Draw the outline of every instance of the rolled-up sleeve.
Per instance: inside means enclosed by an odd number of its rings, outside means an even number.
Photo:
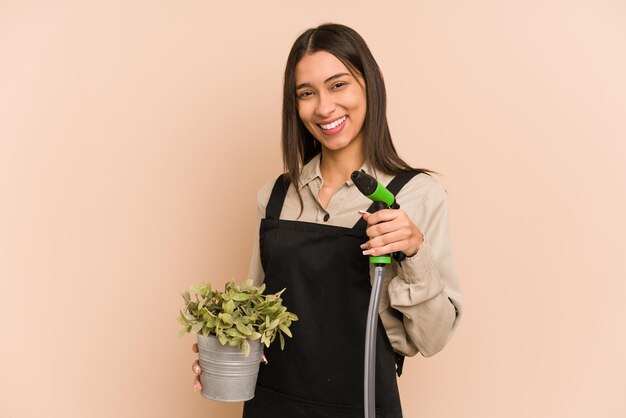
[[[434,181],[432,186],[422,198],[415,210],[408,214],[425,236],[418,253],[402,262],[397,270],[397,275],[390,280],[388,290],[390,306],[402,314],[402,319],[408,342],[418,351],[426,357],[436,354],[447,344],[458,325],[462,310],[462,297],[452,257],[448,215],[447,192],[441,183]]]

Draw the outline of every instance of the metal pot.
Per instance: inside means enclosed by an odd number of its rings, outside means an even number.
[[[202,371],[200,377],[202,388],[201,394],[206,398],[219,401],[236,402],[249,400],[253,398],[262,354],[262,347],[260,339],[250,341],[250,352],[247,358],[238,347],[232,347],[228,345],[223,346],[215,336],[211,335],[207,337],[197,334],[199,358],[199,363]]]

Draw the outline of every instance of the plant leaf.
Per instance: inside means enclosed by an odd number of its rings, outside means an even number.
[[[185,302],[188,303],[192,300],[191,299],[189,292],[185,290],[186,291],[181,292],[181,294]]]
[[[281,331],[291,338],[292,336],[292,334],[288,327],[282,324],[279,324],[278,326]],[[281,333],[281,337],[282,339],[282,335]]]
[[[186,312],[181,312],[181,316],[182,314],[186,320],[191,321],[195,320],[196,318],[193,314]]]
[[[243,334],[248,336],[252,334],[252,332],[250,328],[244,325],[239,322],[236,322],[235,324],[238,331]]]
[[[267,338],[265,334],[262,334],[261,337],[261,343],[267,345],[265,346],[269,347],[270,342],[268,338]]]
[[[240,347],[241,351],[243,352],[246,357],[248,357],[250,350],[250,345],[248,341],[247,340],[243,340]]]
[[[236,301],[246,301],[250,299],[250,295],[245,293],[238,293],[234,294],[232,299]]]
[[[271,322],[267,328],[267,330],[272,330],[278,326],[280,321],[281,320],[277,319]]]
[[[235,304],[233,300],[231,299],[230,299],[225,303],[223,304],[223,308],[224,312],[228,314],[232,314],[233,313],[235,308]]]
[[[239,331],[235,328],[227,328],[229,329],[225,329],[224,332],[225,334],[231,337],[235,337],[241,335]]]
[[[262,310],[261,313],[264,315],[270,315],[270,316],[276,313],[279,308],[275,306],[271,306]]]
[[[229,313],[220,313],[218,316],[223,322],[229,325],[232,325],[233,323],[233,318],[231,314]]]
[[[191,328],[190,332],[193,333],[197,333],[201,330],[204,325],[204,323],[202,322],[197,322],[191,326]]]

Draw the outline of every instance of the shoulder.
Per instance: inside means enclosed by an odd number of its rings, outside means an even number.
[[[270,196],[275,183],[276,179],[268,181],[257,191],[257,203],[260,208],[265,208]]]
[[[400,191],[397,196],[398,202],[402,205],[404,201],[408,201],[412,204],[443,202],[447,199],[447,190],[441,181],[433,176],[426,173],[420,173],[412,178]]]
[[[276,183],[278,176],[273,179],[268,181],[258,190],[257,195],[257,204],[260,209],[265,210],[273,189]]]

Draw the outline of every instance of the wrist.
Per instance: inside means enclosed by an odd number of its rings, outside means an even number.
[[[412,258],[416,256],[419,252],[424,242],[424,236],[422,233],[420,240],[419,238],[419,243],[411,254],[406,254],[407,258]]]

